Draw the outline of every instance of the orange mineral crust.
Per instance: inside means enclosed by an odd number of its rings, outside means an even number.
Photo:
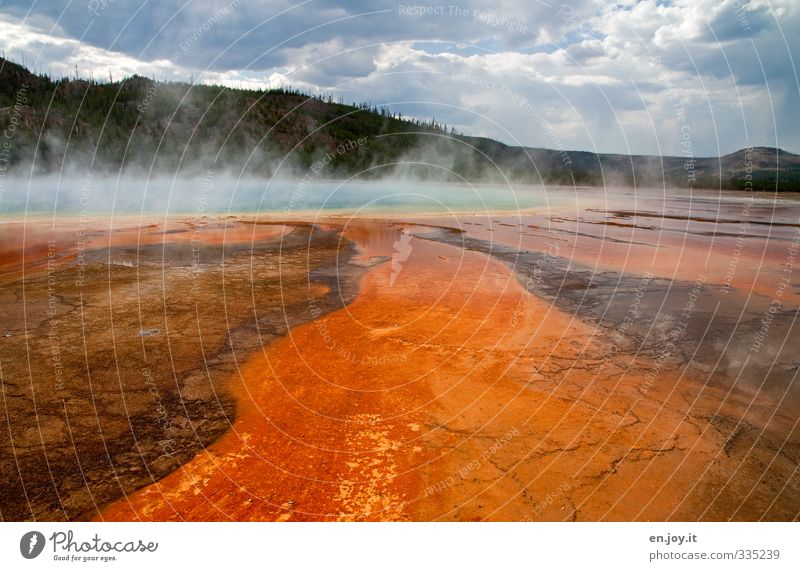
[[[135,252],[137,248],[150,245],[170,245],[181,244],[195,246],[246,244],[280,237],[288,232],[289,228],[280,223],[258,223],[247,217],[230,216],[226,218],[201,216],[137,217],[133,216],[99,217],[61,217],[53,218],[37,217],[21,220],[0,221],[0,279],[5,280],[21,276],[24,272],[44,269],[48,259],[59,261],[73,261],[86,251],[108,249],[111,262],[119,251]]]
[[[135,220],[29,220],[0,226],[0,249],[9,252],[26,244],[24,259],[18,248],[11,268],[0,269],[0,306],[4,307],[0,343],[0,373],[4,415],[0,451],[0,515],[3,520],[86,520],[96,516],[99,508],[174,471],[228,430],[236,403],[226,389],[242,355],[249,356],[302,320],[310,320],[306,300],[310,292],[318,296],[320,314],[327,313],[355,295],[356,279],[340,275],[338,281],[327,277],[327,268],[335,270],[336,260],[353,255],[337,235],[302,223],[263,225],[216,217],[142,222]],[[40,250],[26,247],[38,243]]]
[[[105,507],[98,520],[669,520],[770,517],[785,518],[796,509],[779,501],[797,485],[789,462],[768,451],[752,453],[749,432],[732,444],[733,427],[719,424],[733,411],[747,410],[747,425],[779,434],[793,431],[788,419],[746,407],[752,393],[707,385],[690,371],[660,368],[656,382],[644,378],[653,368],[652,358],[625,344],[610,355],[602,331],[524,290],[508,267],[486,256],[424,239],[394,224],[364,221],[348,224],[344,231],[362,250],[352,263],[370,266],[355,300],[348,306],[297,327],[247,360],[228,383],[237,404],[236,419],[227,433],[169,475]],[[305,304],[313,316],[319,292],[311,292]]]

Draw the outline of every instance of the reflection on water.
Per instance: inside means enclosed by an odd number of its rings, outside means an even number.
[[[393,246],[401,236],[402,227],[394,224],[387,223],[383,221],[366,219],[353,219],[346,222],[344,228],[345,236],[354,242],[360,251],[371,256],[388,255],[393,251]]]

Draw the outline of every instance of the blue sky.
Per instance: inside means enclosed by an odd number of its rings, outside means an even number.
[[[800,60],[800,4],[794,0],[729,0],[596,2],[592,0],[501,0],[490,4],[468,0],[452,4],[309,0],[304,2],[225,0],[81,0],[52,2],[0,2],[0,42],[8,57],[57,75],[78,73],[104,79],[138,73],[163,79],[187,79],[255,87],[292,85],[310,92],[326,92],[349,101],[368,101],[413,116],[432,117],[471,135],[494,137],[510,144],[607,152],[714,156],[752,145],[777,146],[800,154],[800,85],[796,68]]]

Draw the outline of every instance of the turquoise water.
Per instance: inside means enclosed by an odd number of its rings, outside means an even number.
[[[263,210],[343,211],[349,213],[382,212],[416,212],[445,213],[451,211],[489,211],[527,209],[548,204],[543,193],[529,188],[518,188],[408,182],[353,182],[347,183],[317,183],[303,187],[297,186],[274,186],[263,197]]]
[[[385,212],[416,213],[476,212],[525,209],[553,205],[553,193],[547,195],[541,187],[518,187],[476,186],[406,181],[354,182],[294,180],[270,181],[219,176],[198,177],[189,179],[113,177],[65,178],[51,176],[22,180],[6,180],[4,201],[0,206],[2,214],[23,212],[69,214],[137,213],[164,214],[251,212],[294,214],[313,212],[361,214]]]

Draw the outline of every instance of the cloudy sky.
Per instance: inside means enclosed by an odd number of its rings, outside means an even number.
[[[605,152],[713,156],[749,146],[776,146],[800,154],[800,3],[795,0],[623,0],[615,3],[590,0],[499,0],[489,3],[465,0],[454,3],[402,3],[380,0],[361,1],[133,0],[91,0],[24,2],[0,0],[0,43],[8,58],[55,75],[79,75],[115,79],[135,73],[163,79],[189,79],[238,86],[296,86],[308,92],[325,92],[349,101],[368,101],[413,116],[437,119],[467,134],[489,136],[510,144]]]

